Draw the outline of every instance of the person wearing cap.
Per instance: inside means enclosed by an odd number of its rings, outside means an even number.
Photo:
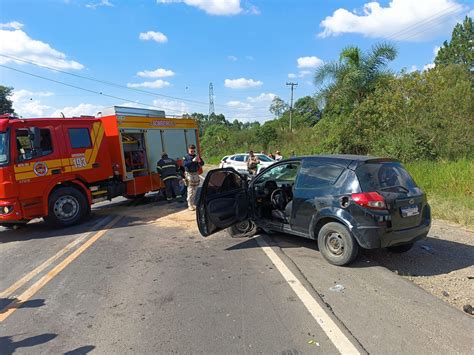
[[[196,210],[195,202],[195,198],[197,189],[200,183],[199,173],[202,169],[204,162],[199,155],[196,154],[196,145],[192,144],[188,146],[188,154],[183,158],[185,171],[185,175],[187,183],[187,194],[188,210]]]
[[[174,194],[179,202],[183,202],[181,193],[179,188],[178,177],[178,171],[179,167],[175,160],[168,157],[167,153],[163,153],[161,159],[157,163],[157,170],[162,180],[165,184],[166,198],[169,204],[172,200]]]
[[[278,161],[282,160],[283,158],[283,157],[278,149],[275,154],[275,160]]]

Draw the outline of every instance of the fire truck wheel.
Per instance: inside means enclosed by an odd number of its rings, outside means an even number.
[[[67,226],[75,224],[87,215],[88,207],[87,199],[82,192],[75,188],[71,187],[61,187],[52,192],[49,198],[49,212],[47,217],[45,217],[45,221],[49,224],[57,226]]]

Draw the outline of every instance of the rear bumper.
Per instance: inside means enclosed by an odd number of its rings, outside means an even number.
[[[396,231],[393,231],[385,227],[373,226],[359,226],[358,228],[354,228],[352,231],[360,246],[366,249],[370,249],[383,248],[403,244],[412,243],[418,240],[426,238],[431,226],[431,220],[427,219],[420,225],[416,227],[408,229]]]
[[[2,199],[0,202],[0,223],[10,223],[24,221],[19,201],[16,199]],[[8,208],[9,210],[7,213],[4,208]]]

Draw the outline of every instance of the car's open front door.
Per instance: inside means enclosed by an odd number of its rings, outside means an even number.
[[[204,236],[208,236],[233,225],[248,218],[248,209],[247,182],[237,171],[232,168],[224,168],[209,171],[199,192],[197,198],[197,222],[200,233]]]

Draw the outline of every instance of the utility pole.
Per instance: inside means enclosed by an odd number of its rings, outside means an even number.
[[[299,85],[298,84],[298,83],[287,82],[286,84],[287,86],[291,86],[291,91],[290,108],[290,132],[292,132],[292,117],[293,99],[293,95],[294,87]]]
[[[214,105],[214,101],[213,86],[212,81],[209,85],[209,117],[213,114],[215,113]]]

